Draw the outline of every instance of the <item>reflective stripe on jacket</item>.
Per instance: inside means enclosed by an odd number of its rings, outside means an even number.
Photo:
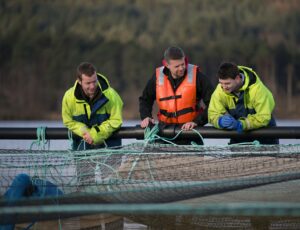
[[[65,94],[63,98],[62,107],[62,116],[64,125],[78,136],[82,137],[85,130],[89,132],[95,144],[99,144],[103,143],[106,139],[110,137],[112,133],[120,127],[122,123],[122,111],[123,103],[120,97],[116,91],[109,86],[109,82],[103,75],[97,74],[99,86],[102,92],[102,94],[93,105],[91,109],[90,104],[83,99],[76,98],[75,92],[79,84],[77,80],[73,87],[68,90]],[[106,87],[107,88],[103,88],[99,82],[104,82]]]
[[[272,94],[268,88],[263,84],[257,74],[250,68],[242,66],[238,66],[240,72],[245,76],[244,83],[242,87],[239,92],[239,96],[232,93],[225,93],[219,83],[212,96],[208,111],[208,117],[209,123],[213,124],[216,128],[220,128],[218,124],[218,121],[221,116],[227,113],[231,114],[234,117],[242,122],[243,128],[245,130],[249,130],[267,126],[273,126],[276,124],[274,119],[272,117],[272,113],[275,106],[275,102]]]
[[[197,100],[196,97],[196,76],[198,67],[194,65],[188,64],[187,68],[187,72],[185,78],[176,90],[174,91],[170,82],[168,79],[168,76],[164,75],[163,71],[164,67],[163,66],[156,69],[156,99],[159,109],[158,115],[158,119],[162,122],[170,124],[179,124],[193,121],[199,113],[196,109]]]

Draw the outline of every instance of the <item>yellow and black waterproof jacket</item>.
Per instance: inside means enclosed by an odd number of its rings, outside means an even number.
[[[275,102],[272,94],[268,88],[264,85],[256,73],[250,68],[242,66],[238,66],[240,72],[245,76],[244,83],[240,90],[240,94],[238,96],[232,93],[225,93],[220,84],[219,83],[212,95],[208,110],[208,120],[214,127],[219,128],[218,120],[222,116],[227,113],[232,115],[236,119],[240,120],[243,126],[243,130],[249,130],[256,129],[261,127],[270,126],[276,126],[276,123],[272,115],[275,106]]]
[[[97,74],[99,87],[101,94],[93,104],[89,103],[80,96],[80,85],[77,80],[73,87],[66,91],[62,103],[62,117],[64,125],[78,136],[82,137],[83,131],[87,130],[90,134],[93,140],[95,145],[102,144],[116,130],[122,125],[122,114],[123,102],[119,95],[114,89],[110,87],[109,83],[106,77],[98,73]]]

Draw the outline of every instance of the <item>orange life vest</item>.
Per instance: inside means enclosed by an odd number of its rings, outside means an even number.
[[[172,124],[180,124],[193,121],[198,115],[200,111],[197,111],[196,84],[197,66],[189,64],[187,66],[187,72],[184,79],[175,92],[168,78],[163,72],[164,66],[160,67],[156,69],[156,99],[159,109],[158,115],[158,120],[165,123]]]

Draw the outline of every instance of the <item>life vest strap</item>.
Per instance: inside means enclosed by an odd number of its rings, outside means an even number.
[[[188,113],[193,112],[194,112],[194,109],[192,107],[188,107],[188,108],[183,109],[176,112],[167,112],[167,110],[160,110],[160,113],[165,116],[170,118],[174,118]]]
[[[162,101],[169,100],[182,98],[182,95],[175,95],[171,96],[162,98],[159,98],[159,101]]]

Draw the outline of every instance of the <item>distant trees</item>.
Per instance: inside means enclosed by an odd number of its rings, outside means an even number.
[[[211,77],[213,84],[218,83],[215,74],[220,63],[225,60],[235,61],[239,64],[250,66],[256,69],[266,83],[272,90],[278,104],[276,112],[281,115],[281,104],[285,103],[285,95],[289,92],[290,97],[299,98],[300,84],[300,45],[300,7],[297,0],[286,1],[276,0],[229,1],[223,0],[182,1],[178,0],[155,0],[149,1],[127,0],[81,1],[61,0],[45,1],[31,0],[25,1],[12,0],[0,2],[0,107],[0,119],[40,119],[59,118],[62,97],[66,89],[72,86],[75,80],[74,73],[76,66],[83,61],[93,62],[98,68],[98,70],[109,78],[113,87],[119,91],[125,103],[124,112],[125,118],[138,118],[138,97],[146,82],[154,72],[154,68],[160,64],[164,49],[171,45],[179,45],[184,49],[191,62],[199,65],[207,75]]]

